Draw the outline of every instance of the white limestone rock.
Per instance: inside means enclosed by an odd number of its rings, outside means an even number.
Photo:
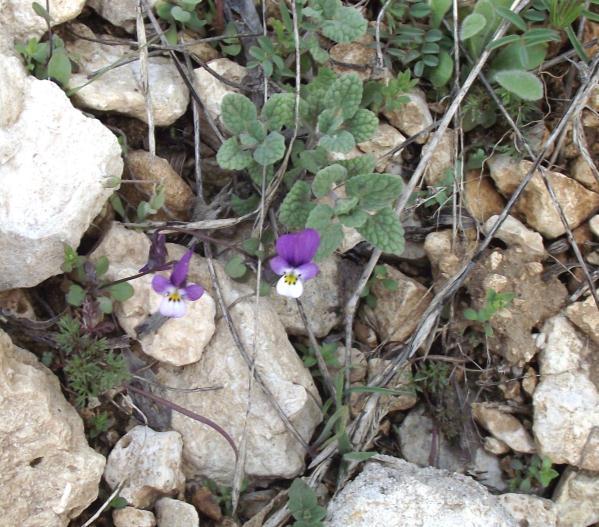
[[[361,474],[348,484],[329,504],[325,523],[326,527],[373,527],[377,526],[394,527],[416,526],[427,527],[518,527],[518,523],[484,487],[467,477],[432,468],[421,468],[399,459],[386,456],[377,456],[375,461],[368,461]]]
[[[86,109],[118,112],[147,122],[145,98],[142,89],[140,66],[139,60],[132,61],[107,71],[90,82],[90,75],[132,54],[128,45],[109,45],[82,39],[77,39],[66,44],[67,50],[79,66],[79,72],[72,75],[68,85],[69,89],[80,88],[71,96],[75,104]],[[185,113],[189,104],[189,91],[171,60],[166,57],[150,57],[148,61],[148,73],[154,122],[156,126],[169,126]],[[81,24],[77,24],[76,29],[79,34],[94,38],[109,38],[104,35],[95,36],[90,30]]]
[[[561,478],[552,498],[558,519],[557,527],[587,527],[595,525],[599,522],[599,477],[596,473],[584,471],[577,471],[572,468],[567,468]]]
[[[143,352],[159,361],[176,366],[182,366],[199,361],[215,330],[215,303],[211,295],[206,292],[196,301],[187,303],[187,313],[183,318],[169,319],[156,330],[145,334],[140,340]],[[94,261],[105,255],[110,260],[110,266],[105,276],[110,280],[116,280],[136,274],[146,262],[151,242],[144,234],[130,230],[115,222],[108,231],[101,243],[91,256]],[[130,337],[136,338],[136,327],[158,310],[162,298],[151,287],[152,273],[130,282],[134,290],[134,295],[129,299],[116,305],[115,312],[120,325]],[[179,259],[187,248],[173,244],[168,244],[169,259]]]
[[[395,110],[384,110],[382,114],[386,117],[390,124],[402,132],[405,136],[409,137],[423,131],[433,123],[432,115],[428,107],[424,93],[417,89],[406,95],[410,100]],[[423,134],[415,141],[421,145],[427,141],[428,134]]]
[[[196,89],[204,105],[206,110],[213,119],[218,122],[221,112],[221,106],[224,96],[230,93],[237,93],[236,89],[222,82],[204,68],[198,68],[194,70],[195,79],[194,84]],[[248,72],[246,68],[227,58],[219,58],[213,60],[208,63],[209,67],[224,78],[237,83],[241,83]]]
[[[113,510],[112,516],[114,524],[114,527],[156,527],[156,520],[154,514],[150,511],[137,509],[133,507],[127,507],[120,509]]]
[[[22,41],[35,36],[39,37],[47,31],[47,24],[43,17],[38,16],[32,8],[32,2],[28,0],[0,0],[0,33],[6,32],[12,36],[15,41]],[[49,0],[49,11],[52,26],[58,25],[75,18],[80,14],[85,4],[85,0]],[[45,1],[41,4],[45,7]]]
[[[121,176],[123,165],[120,146],[115,136],[98,121],[87,117],[73,107],[63,91],[55,83],[30,77],[23,81],[23,108],[16,121],[13,110],[0,107],[0,122],[13,123],[0,129],[0,264],[0,290],[18,287],[32,287],[51,276],[61,273],[65,243],[75,247],[79,244],[80,239],[114,190],[104,187],[108,178]]]
[[[508,215],[495,234],[495,237],[501,240],[509,246],[514,246],[526,254],[536,259],[542,258],[545,254],[542,235],[528,228],[521,222],[512,216]],[[487,220],[482,229],[486,236],[491,230],[500,216],[494,215]]]
[[[557,511],[552,501],[531,495],[512,493],[506,493],[498,496],[499,501],[508,512],[518,521],[520,526],[535,527],[557,527],[558,523]]]
[[[157,501],[155,508],[156,512],[157,527],[199,527],[199,516],[194,506],[188,503],[178,500],[170,498],[162,498]]]
[[[528,432],[517,418],[496,408],[486,403],[472,403],[472,413],[477,422],[486,429],[496,438],[502,441],[515,451],[523,453],[531,453],[535,452],[535,446],[532,438]]]
[[[107,460],[104,477],[109,486],[114,490],[121,482],[125,482],[119,495],[125,499],[132,506],[138,508],[147,508],[152,506],[157,498],[164,496],[174,495],[183,490],[185,479],[182,469],[182,440],[180,434],[174,431],[164,432],[157,432],[148,427],[140,425],[133,428],[118,441],[109,455]]]
[[[87,5],[93,8],[100,16],[114,25],[122,28],[131,33],[135,32],[136,22],[136,8],[138,4],[138,0],[88,0]],[[148,0],[148,4],[152,9],[159,0]]]
[[[588,470],[599,471],[599,380],[595,363],[598,350],[591,340],[583,338],[562,314],[548,320],[543,327],[544,347],[539,354],[540,374],[540,381],[533,394],[534,419],[533,430],[540,454],[549,457],[554,464],[568,464]]]
[[[4,332],[0,331],[0,446],[0,502],[1,524],[7,526],[38,527],[65,527],[97,498],[100,481],[105,462],[104,457],[93,450],[87,444],[81,418],[65,399],[61,391],[59,380],[29,352],[15,346]]]

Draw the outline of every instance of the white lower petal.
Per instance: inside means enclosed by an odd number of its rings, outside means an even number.
[[[177,301],[173,301],[166,297],[162,301],[159,308],[160,314],[167,317],[178,318],[183,317],[186,312],[186,304],[183,300]]]
[[[285,274],[278,280],[276,288],[277,293],[283,296],[294,298],[298,298],[302,295],[303,291],[303,282],[298,278],[294,283],[290,284],[285,281]]]

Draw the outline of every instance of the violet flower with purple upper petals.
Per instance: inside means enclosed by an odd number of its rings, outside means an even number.
[[[185,315],[187,309],[186,302],[198,300],[203,294],[204,288],[197,284],[186,284],[189,267],[189,262],[193,254],[192,249],[185,253],[181,259],[174,264],[172,272],[169,278],[159,275],[154,275],[152,282],[152,287],[154,291],[164,296],[159,308],[160,314],[167,317],[179,318]]]
[[[306,229],[299,232],[283,235],[278,238],[276,244],[277,255],[270,260],[270,267],[277,275],[281,276],[276,287],[277,293],[283,296],[294,298],[298,298],[303,294],[304,282],[312,278],[318,274],[319,270],[318,266],[312,261],[320,245],[320,235],[315,229]]]

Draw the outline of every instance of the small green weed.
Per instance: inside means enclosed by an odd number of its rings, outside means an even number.
[[[326,509],[319,505],[316,493],[305,482],[300,479],[295,479],[289,489],[289,494],[288,507],[295,521],[293,527],[323,527],[322,521],[326,515]]]
[[[435,395],[439,394],[449,385],[449,378],[451,371],[449,365],[443,362],[427,361],[424,364],[419,366],[413,376],[413,383],[414,387],[417,392],[424,392]]]
[[[482,309],[477,311],[473,309],[469,308],[464,311],[464,316],[467,320],[476,321],[483,325],[485,335],[489,337],[493,336],[493,328],[489,322],[495,313],[502,309],[508,307],[516,296],[515,293],[507,292],[503,293],[499,293],[489,288],[487,291],[485,304]]]
[[[373,274],[361,292],[361,296],[369,307],[376,308],[377,303],[377,299],[372,288],[379,282],[385,290],[391,291],[395,291],[398,289],[398,285],[397,281],[389,277],[387,269],[383,264],[375,266]]]
[[[548,487],[553,480],[559,476],[558,472],[552,468],[552,463],[550,459],[546,457],[540,457],[537,455],[533,455],[530,460],[530,464],[526,465],[518,458],[514,458],[510,464],[516,475],[508,481],[510,492],[534,493],[536,488],[544,489]]]

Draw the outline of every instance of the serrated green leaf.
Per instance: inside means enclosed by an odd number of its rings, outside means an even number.
[[[231,278],[235,279],[239,279],[243,277],[246,273],[248,269],[244,262],[244,258],[238,255],[234,255],[225,265],[225,271]]]
[[[233,137],[226,140],[220,147],[217,153],[217,161],[220,167],[229,170],[241,170],[248,167],[252,162],[252,156],[250,152],[242,149],[236,137]]]
[[[289,191],[281,204],[279,211],[279,218],[282,223],[290,229],[300,229],[305,227],[310,211],[316,206],[310,201],[311,197],[310,185],[303,181],[297,181]]]
[[[48,63],[47,70],[49,76],[64,86],[68,83],[72,70],[71,62],[64,48],[55,48]]]
[[[319,116],[317,122],[318,132],[323,135],[332,134],[338,130],[343,123],[343,118],[338,112],[333,109],[328,108],[322,111]]]
[[[339,247],[343,241],[344,237],[343,231],[341,225],[338,223],[330,223],[318,231],[319,232],[321,239],[319,248],[315,256],[315,261],[319,262],[322,261],[333,254]]]
[[[348,43],[356,40],[365,34],[367,27],[367,21],[358,10],[352,7],[339,7],[331,19],[323,21],[321,26],[322,34],[326,37],[338,43]]]
[[[343,75],[337,78],[328,89],[324,97],[323,104],[325,108],[335,109],[339,111],[344,120],[351,118],[358,110],[362,99],[363,91],[363,87],[362,82],[356,73],[352,73],[347,75]]]
[[[357,229],[360,234],[375,247],[385,252],[399,255],[403,252],[405,244],[403,227],[391,208],[387,207],[382,209],[375,214],[369,216],[365,224]]]
[[[257,113],[255,105],[249,99],[243,95],[235,93],[230,93],[224,96],[221,106],[221,118],[226,128],[233,134],[239,134],[247,130],[257,119]]]
[[[378,125],[378,118],[374,113],[366,109],[359,109],[351,119],[347,123],[347,129],[354,137],[356,143],[360,143],[366,141],[371,138],[377,129]]]
[[[466,17],[462,23],[460,34],[460,40],[464,41],[471,38],[482,31],[487,23],[486,18],[481,14],[475,13],[471,13]]]
[[[334,164],[318,171],[315,176],[312,186],[313,193],[317,197],[321,197],[326,195],[330,191],[333,184],[338,182],[344,180],[347,175],[347,170],[342,166],[338,164]]]
[[[271,165],[283,158],[285,151],[285,141],[283,136],[278,132],[273,131],[269,133],[265,140],[258,146],[254,152],[253,157],[256,162],[263,166]]]
[[[345,130],[341,130],[331,135],[325,135],[320,138],[319,145],[333,152],[346,153],[350,151],[355,145],[355,141],[353,135],[349,132]]]
[[[133,287],[127,282],[122,282],[108,287],[107,289],[110,293],[114,301],[115,300],[121,302],[125,301],[132,297],[134,293]]]
[[[367,220],[369,216],[366,212],[360,209],[357,209],[348,214],[339,214],[338,219],[344,226],[354,228],[362,227]]]
[[[540,80],[533,74],[529,72],[520,70],[504,70],[496,73],[494,79],[500,85],[507,90],[524,100],[533,101],[540,100],[543,96],[543,86]]]
[[[285,126],[290,127],[294,125],[295,105],[295,99],[294,94],[282,93],[272,95],[262,108],[261,117],[267,124],[269,130],[279,131]]]
[[[258,206],[260,202],[260,198],[257,194],[253,194],[247,198],[241,198],[234,194],[231,197],[231,205],[235,213],[241,216],[253,212]]]
[[[77,307],[82,305],[86,295],[86,291],[82,287],[77,284],[71,284],[69,288],[68,292],[66,296],[66,300],[68,304]]]
[[[302,151],[299,155],[300,166],[309,172],[314,174],[319,171],[322,167],[328,163],[328,153],[324,148],[320,147],[313,150],[308,150]]]
[[[344,198],[337,200],[334,211],[336,215],[348,215],[358,204],[360,200],[356,197],[352,197],[350,198]]]
[[[320,231],[326,227],[331,221],[334,214],[334,210],[329,205],[321,204],[317,204],[312,210],[309,215],[306,223],[306,227],[313,228]]]
[[[402,179],[398,176],[387,174],[381,174],[373,173],[355,176],[347,181],[346,186],[346,191],[348,196],[354,196],[360,198],[360,206],[367,210],[375,210],[386,206],[399,196],[403,187]]]
[[[376,159],[372,154],[368,154],[357,157],[351,159],[338,161],[337,163],[340,164],[346,168],[348,173],[348,177],[352,177],[360,174],[373,173],[376,165]]]

